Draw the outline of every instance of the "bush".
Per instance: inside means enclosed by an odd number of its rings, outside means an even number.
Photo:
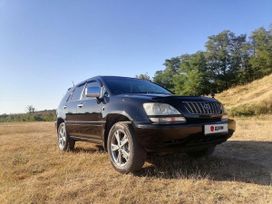
[[[262,101],[264,102],[262,102],[258,104],[245,104],[231,108],[229,111],[230,115],[233,116],[249,116],[265,114],[271,114],[272,112],[272,104]]]

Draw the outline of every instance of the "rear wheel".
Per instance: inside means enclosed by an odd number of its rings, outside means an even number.
[[[193,158],[199,158],[208,156],[212,155],[215,149],[215,147],[211,147],[201,150],[197,151],[187,152],[187,155]]]
[[[110,158],[111,163],[115,169],[119,172],[124,173],[134,172],[141,169],[145,161],[146,157],[146,153],[144,149],[139,145],[135,137],[135,135],[131,125],[124,122],[119,122],[114,124],[111,129],[109,133],[107,144],[108,153]]]
[[[61,151],[69,151],[73,150],[75,145],[75,141],[69,137],[68,133],[67,135],[66,127],[64,122],[63,122],[59,125],[58,129],[58,133],[57,137],[58,141],[56,142],[58,142],[58,146]]]

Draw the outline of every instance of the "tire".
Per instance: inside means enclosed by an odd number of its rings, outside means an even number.
[[[187,154],[188,156],[193,158],[197,158],[206,157],[212,155],[215,149],[215,147],[210,147],[202,150],[189,152],[187,152]]]
[[[64,122],[63,122],[59,125],[57,135],[57,142],[58,146],[61,151],[69,151],[73,150],[75,145],[75,141],[69,137],[68,133],[67,135],[66,127]]]
[[[119,122],[114,124],[110,130],[108,137],[107,144],[107,148],[110,160],[113,166],[118,172],[123,173],[135,172],[141,169],[144,164],[146,157],[146,152],[138,143],[136,139],[135,134],[131,125],[125,122]],[[118,140],[119,137],[119,142]]]

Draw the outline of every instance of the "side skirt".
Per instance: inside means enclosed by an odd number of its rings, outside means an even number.
[[[75,136],[70,135],[70,138],[76,141],[84,141],[97,144],[101,144],[102,146],[103,142],[101,139],[95,138],[83,137]]]

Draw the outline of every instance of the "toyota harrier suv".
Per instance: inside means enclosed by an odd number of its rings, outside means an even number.
[[[228,119],[224,114],[224,110],[222,104],[213,98],[198,96],[176,96],[164,88],[150,81],[124,77],[112,76],[99,76],[84,81],[69,89],[57,108],[57,119],[56,123],[58,144],[59,149],[63,151],[69,151],[73,149],[76,141],[87,141],[103,146],[108,153],[110,161],[115,169],[122,173],[134,172],[141,169],[146,159],[146,154],[157,153],[163,153],[184,152],[193,157],[197,157],[209,155],[214,151],[215,146],[223,142],[230,138],[235,130],[235,121]]]

